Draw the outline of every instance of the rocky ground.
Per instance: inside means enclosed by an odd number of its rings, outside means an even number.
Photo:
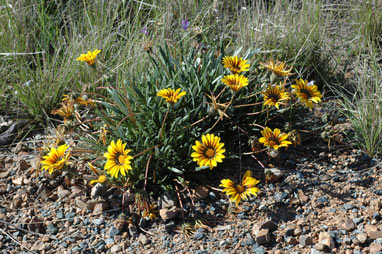
[[[20,145],[2,149],[0,155],[0,253],[171,253],[331,253],[382,253],[382,184],[381,164],[379,160],[369,158],[364,152],[344,146],[328,148],[327,144],[316,142],[283,152],[279,158],[270,160],[265,156],[259,160],[274,174],[266,184],[264,180],[264,169],[251,156],[243,160],[246,169],[252,169],[255,177],[261,179],[259,196],[240,204],[238,208],[229,205],[228,198],[219,191],[219,179],[207,186],[201,186],[191,191],[194,205],[184,191],[180,205],[176,195],[164,194],[155,202],[159,211],[156,219],[141,218],[136,212],[137,193],[122,193],[119,189],[98,184],[93,187],[88,185],[88,180],[75,181],[66,176],[52,177],[39,171],[38,158],[33,150]],[[222,177],[230,176],[237,180],[239,170],[232,169],[221,172]],[[184,212],[185,222],[182,217],[181,206]]]

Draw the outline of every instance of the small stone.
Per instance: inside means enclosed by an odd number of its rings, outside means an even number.
[[[265,175],[268,182],[272,182],[275,183],[280,181],[284,174],[283,173],[280,169],[276,168],[265,168],[264,171],[264,175]]]
[[[105,211],[106,209],[107,211],[108,205],[106,202],[98,202],[100,203],[96,203],[93,210],[93,214],[99,214]]]
[[[54,235],[57,234],[58,230],[52,223],[49,223],[46,230],[46,233]]]
[[[122,250],[121,246],[116,244],[117,245],[113,245],[110,249],[111,253],[116,253]]]
[[[379,239],[377,238],[382,238],[382,231],[372,231],[368,232],[369,239],[370,238],[374,240]]]
[[[270,233],[269,229],[261,229],[258,233],[257,235],[256,233],[256,242],[261,245],[270,242]]]
[[[360,241],[359,242],[363,244],[364,243],[367,241],[368,237],[366,233],[359,233],[361,234],[357,234],[356,238]]]
[[[176,206],[176,204],[175,200],[172,195],[168,193],[165,193],[161,195],[159,199],[161,206],[162,209],[167,208],[171,208]]]
[[[130,236],[134,237],[138,237],[138,231],[136,227],[132,224],[129,224],[128,228]]]
[[[288,245],[294,245],[298,243],[298,240],[294,237],[288,237],[286,242],[287,242]]]
[[[0,179],[8,177],[10,173],[8,172],[10,171],[0,171]]]
[[[271,231],[276,229],[277,227],[277,225],[273,222],[271,220],[267,220],[267,221],[260,222],[255,224],[252,229],[252,233],[253,235],[257,235],[262,229],[267,229]]]
[[[19,177],[18,177],[12,180],[12,183],[15,185],[23,185],[23,182],[24,178],[25,177],[21,176]]]
[[[62,199],[66,197],[70,192],[69,190],[62,189],[64,188],[61,186],[59,186],[57,190],[57,194],[60,199]]]
[[[265,249],[262,247],[256,244],[257,245],[253,245],[252,249],[252,253],[257,254],[265,254],[267,253]]]
[[[309,245],[312,245],[313,244],[313,240],[310,236],[306,235],[301,235],[299,238],[299,242],[301,246],[305,247]]]
[[[30,166],[30,165],[26,160],[22,159],[22,161],[21,159],[18,165],[18,168],[17,169],[19,172],[27,170]]]
[[[343,208],[346,210],[351,210],[355,207],[354,204],[350,203],[347,203],[343,205]]]
[[[201,186],[198,186],[195,190],[195,195],[197,199],[205,199],[207,198],[209,194],[209,190],[208,187],[200,185]]]
[[[284,192],[277,192],[274,196],[274,200],[279,203],[287,199],[288,197],[288,193]]]
[[[115,227],[113,226],[108,230],[107,234],[109,238],[113,238],[118,234],[121,232]]]
[[[101,195],[104,191],[103,185],[99,183],[98,183],[94,185],[91,190],[91,194],[90,195],[92,199],[96,199],[98,196],[102,196]]]
[[[354,222],[351,218],[347,218],[343,224],[342,223],[341,228],[347,231],[352,231],[356,228],[356,224]]]
[[[378,253],[382,252],[382,243],[377,242],[373,242],[370,246],[370,253]]]
[[[141,233],[139,234],[139,238],[138,238],[140,242],[144,245],[146,245],[150,243],[150,240],[146,237],[147,236]]]
[[[374,225],[368,224],[367,223],[364,227],[365,232],[368,233],[374,231],[378,231],[378,227]]]
[[[327,249],[327,246],[321,243],[317,243],[314,245],[314,249],[319,251],[323,251]]]
[[[335,248],[335,244],[334,241],[328,232],[321,232],[319,235],[319,243],[320,243],[326,246],[330,249],[331,249]]]
[[[97,218],[93,220],[93,223],[97,226],[98,226],[104,223],[104,220],[102,219]]]
[[[197,240],[202,240],[205,236],[205,229],[203,228],[199,228],[194,234],[194,239]]]
[[[227,231],[231,230],[232,226],[231,228],[231,225],[223,225],[225,226],[220,225],[216,227],[216,230],[219,231]]]
[[[84,211],[87,211],[89,208],[88,204],[83,201],[82,201],[80,197],[76,197],[78,198],[75,198],[75,202],[78,207]]]
[[[177,216],[178,212],[178,209],[175,207],[174,207],[171,209],[164,208],[159,210],[160,217],[164,220],[168,220],[172,219]]]
[[[50,241],[50,240],[49,236],[45,235],[44,235],[41,240],[41,241],[45,243]]]

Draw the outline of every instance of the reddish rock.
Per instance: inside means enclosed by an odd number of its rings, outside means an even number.
[[[312,245],[313,244],[313,240],[310,236],[306,235],[301,235],[299,238],[299,242],[301,245],[301,246],[305,247],[309,245]]]
[[[164,208],[159,210],[160,217],[164,220],[168,220],[172,219],[176,217],[178,213],[178,209],[175,207],[170,209]]]
[[[261,245],[264,244],[269,243],[270,241],[270,233],[269,229],[263,229],[259,231],[257,235],[256,233],[256,242]]]
[[[334,241],[328,232],[321,232],[319,235],[319,243],[320,243],[326,246],[330,249],[331,249],[335,248],[335,244]]]
[[[352,231],[356,228],[356,224],[354,222],[351,218],[347,218],[343,224],[342,222],[341,228],[347,231]]]
[[[374,242],[376,243],[372,243],[370,246],[370,253],[378,253],[382,251],[382,244],[380,243]]]
[[[357,234],[356,238],[357,238],[359,242],[363,244],[364,243],[367,241],[368,237],[366,233],[359,233],[361,234]]]
[[[304,204],[308,202],[309,201],[309,197],[305,195],[303,191],[300,189],[298,189],[297,192],[298,197],[300,200],[302,204]]]
[[[370,238],[374,240],[380,238],[382,238],[382,231],[372,231],[368,232],[369,239]]]
[[[273,222],[269,220],[267,221],[260,222],[255,224],[252,229],[252,233],[253,235],[257,235],[261,230],[266,229],[271,230],[275,230],[277,227],[277,225]]]
[[[367,233],[375,231],[378,231],[378,227],[374,225],[368,224],[367,223],[364,227],[365,232]]]

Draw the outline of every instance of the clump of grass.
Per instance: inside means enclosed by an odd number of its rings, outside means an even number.
[[[350,82],[348,93],[337,89],[336,91],[341,97],[343,101],[343,109],[355,132],[354,145],[358,146],[367,151],[370,156],[374,156],[380,154],[382,151],[382,69],[378,63],[376,58],[365,60],[361,60],[361,67],[354,70],[355,74],[354,78]]]

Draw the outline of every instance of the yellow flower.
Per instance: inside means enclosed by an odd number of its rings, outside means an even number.
[[[288,70],[286,69],[285,64],[284,62],[279,62],[278,60],[275,64],[271,59],[268,63],[260,63],[260,65],[267,69],[271,71],[276,75],[281,77],[293,75],[293,73],[291,73],[292,67]]]
[[[91,99],[85,99],[81,97],[79,97],[76,99],[76,103],[78,103],[78,104],[86,106],[91,105],[95,105],[95,101]]]
[[[102,51],[98,49],[95,49],[93,52],[89,51],[88,50],[87,54],[82,54],[75,60],[80,61],[86,62],[89,65],[93,65],[95,62],[96,56]]]
[[[68,95],[63,95],[63,98],[61,103],[61,107],[57,109],[52,110],[50,114],[59,115],[64,118],[64,122],[66,122],[69,117],[74,113],[74,103],[75,101]]]
[[[275,128],[273,132],[269,127],[267,127],[260,133],[264,136],[259,139],[259,142],[264,144],[264,146],[270,147],[276,150],[280,147],[286,147],[290,144],[292,144],[293,143],[287,140],[288,136],[289,135],[285,133],[281,133],[281,131],[277,128]]]
[[[248,80],[245,76],[236,74],[234,75],[230,75],[224,76],[224,77],[221,81],[228,86],[234,91],[237,92],[243,87],[248,86]]]
[[[222,159],[226,157],[222,154],[226,151],[223,149],[224,143],[220,143],[220,137],[215,136],[212,134],[207,134],[202,136],[202,142],[196,141],[194,146],[191,147],[196,151],[191,154],[191,157],[193,157],[193,161],[196,161],[200,167],[209,165],[210,169],[217,166],[217,162],[222,162]]]
[[[126,143],[122,144],[122,140],[118,139],[116,143],[113,140],[111,143],[108,147],[108,152],[104,154],[104,157],[108,159],[104,167],[108,174],[115,178],[118,178],[119,171],[124,176],[125,176],[127,171],[133,168],[130,166],[130,161],[133,157],[127,154],[132,150],[128,149],[125,149]]]
[[[90,185],[93,185],[95,183],[101,183],[101,184],[105,182],[106,180],[106,175],[101,175],[97,178],[99,179],[93,180],[90,181]]]
[[[218,186],[224,187],[223,192],[225,192],[229,197],[230,195],[230,201],[232,202],[236,202],[236,206],[238,206],[239,202],[242,200],[247,200],[248,197],[252,195],[257,196],[257,194],[260,190],[256,187],[253,187],[259,183],[259,180],[255,180],[257,179],[251,177],[251,172],[249,169],[244,175],[241,184],[235,184],[234,182],[229,179],[225,179],[221,180],[221,184]]]
[[[163,89],[157,92],[157,96],[164,98],[165,100],[171,104],[175,104],[180,98],[186,94],[186,91],[180,92],[181,89],[179,87],[176,91],[173,89],[169,88],[167,89]]]
[[[65,144],[60,146],[56,150],[53,146],[47,156],[41,157],[45,160],[41,161],[42,166],[43,164],[42,170],[47,170],[51,175],[54,171],[61,170],[68,161],[70,157],[70,152],[68,152],[65,157],[65,153],[69,146]]]
[[[301,80],[296,80],[296,84],[291,86],[294,89],[293,92],[298,97],[300,101],[306,105],[309,109],[313,109],[313,102],[318,103],[320,102],[322,97],[321,93],[317,90],[317,87],[318,86],[314,85],[313,81],[309,82],[309,84],[307,80],[299,79]]]
[[[281,85],[277,86],[268,85],[267,89],[264,91],[262,91],[263,97],[264,95],[264,105],[268,105],[269,107],[274,106],[278,109],[279,109],[279,104],[284,104],[286,103],[282,102],[290,99],[289,95]]]
[[[244,71],[248,71],[250,65],[245,63],[249,60],[244,60],[240,57],[234,56],[235,57],[229,56],[225,56],[227,57],[223,57],[223,61],[224,67],[229,69],[233,74],[237,74],[242,72]]]

